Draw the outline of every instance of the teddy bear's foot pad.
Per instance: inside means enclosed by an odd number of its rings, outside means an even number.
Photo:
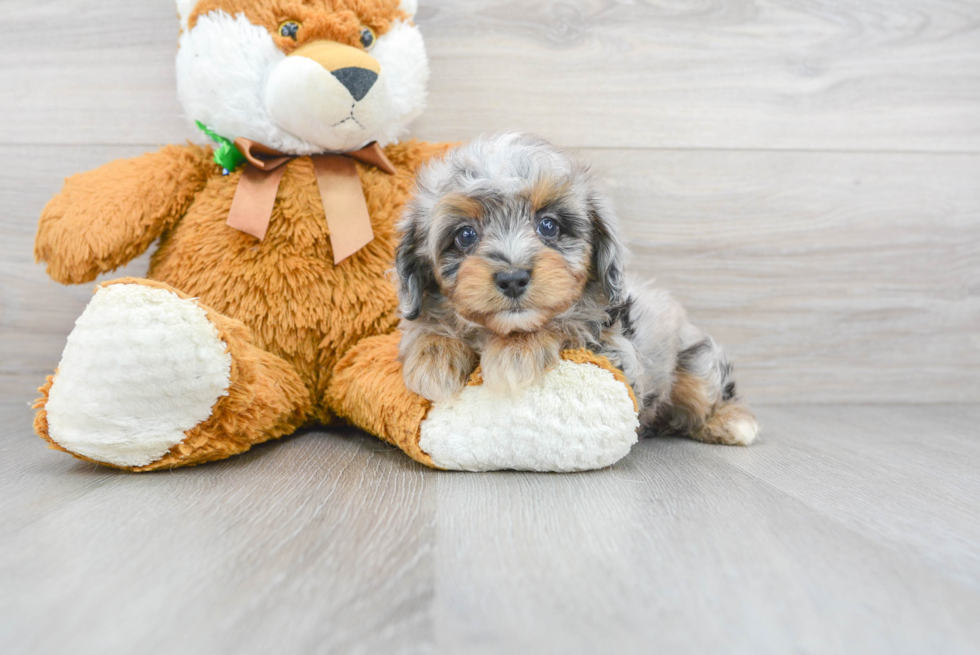
[[[206,313],[195,301],[166,290],[138,284],[117,284],[100,288],[78,321],[69,339],[46,402],[48,437],[67,451],[88,459],[118,467],[142,467],[158,460],[185,438],[185,432],[208,419],[216,402],[228,392],[233,358]]]
[[[455,399],[435,405],[422,425],[419,445],[441,469],[476,471],[509,470],[571,472],[605,468],[625,457],[636,442],[639,424],[635,402],[627,386],[609,370],[593,364],[564,360],[538,383],[514,396],[494,391],[481,386],[469,386]]]

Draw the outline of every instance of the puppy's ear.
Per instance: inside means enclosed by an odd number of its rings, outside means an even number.
[[[417,320],[421,313],[425,289],[434,281],[433,269],[427,258],[419,253],[423,251],[424,236],[418,225],[417,214],[418,208],[410,207],[401,226],[401,239],[396,251],[396,269],[399,280],[398,293],[403,317],[407,320]]]
[[[593,248],[592,261],[593,274],[613,306],[625,301],[625,270],[628,258],[627,251],[621,237],[618,218],[608,198],[594,189],[588,200],[589,213],[592,224],[592,244]]]

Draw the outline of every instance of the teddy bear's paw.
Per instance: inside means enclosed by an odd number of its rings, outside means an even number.
[[[232,357],[203,309],[192,300],[179,298],[174,292],[139,284],[116,284],[99,289],[72,331],[46,402],[47,437],[72,454],[117,467],[143,467],[160,459],[185,438],[185,432],[210,418],[215,403],[229,391]]]
[[[480,386],[470,386],[453,399],[434,405],[421,427],[419,445],[437,467],[449,470],[487,471],[494,470],[516,470],[566,472],[605,468],[625,457],[636,442],[639,424],[636,405],[629,387],[610,370],[594,363],[575,362],[565,359],[533,385],[514,394]]]

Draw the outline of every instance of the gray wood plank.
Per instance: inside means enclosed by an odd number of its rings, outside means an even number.
[[[137,644],[143,653],[378,652],[431,653],[430,598],[433,592],[433,485],[416,466],[369,437],[310,434],[280,442],[217,465],[150,476],[121,475],[45,449],[39,439],[29,437],[26,409],[17,408],[16,430],[10,430],[10,405],[4,405],[0,451],[9,467],[1,486],[11,493],[0,510],[0,548],[6,554],[0,572],[0,650],[6,653],[128,653]]]
[[[641,3],[586,0],[543,2],[429,0],[423,3],[419,18],[432,58],[433,76],[430,108],[417,125],[417,134],[429,140],[466,139],[487,130],[516,129],[538,132],[562,143],[580,147],[616,147],[980,151],[980,11],[972,0],[853,0],[801,3],[788,0],[734,0],[695,4],[656,0]],[[159,143],[192,134],[175,99],[173,66],[177,29],[172,0],[106,0],[96,3],[50,0],[42,3],[20,3],[0,15],[0,102],[5,119],[0,125],[0,143]]]
[[[975,520],[980,502],[980,431],[977,427],[980,407],[936,406],[925,412],[897,411],[892,405],[840,409],[830,406],[817,410],[807,406],[766,408],[769,426],[764,443],[750,451],[716,450],[712,454],[852,528],[887,542],[909,556],[980,590],[980,521]],[[817,411],[820,421],[810,421]]]
[[[419,132],[462,140],[487,129],[519,129],[540,133],[562,143],[583,147],[624,147],[976,151],[980,142],[980,9],[971,1],[859,0],[802,3],[784,0],[728,0],[696,4],[657,0],[639,3],[586,0],[559,3],[486,0],[466,3],[444,0],[430,4],[422,22],[433,51],[433,102],[420,121]]]
[[[95,467],[48,450],[29,432],[30,413],[23,405],[0,403],[0,552],[0,646],[6,652],[127,652],[138,642],[142,653],[286,652],[495,653],[506,652],[735,653],[973,653],[980,647],[980,559],[977,406],[762,407],[765,438],[756,448],[735,449],[664,439],[645,441],[623,462],[610,470],[579,475],[453,474],[423,470],[399,453],[357,432],[302,434],[222,463],[138,477]]]
[[[839,653],[971,652],[979,639],[972,617],[980,608],[977,589],[936,572],[912,554],[892,551],[873,534],[847,526],[770,486],[764,478],[743,474],[714,449],[690,442],[655,441],[643,443],[617,470],[574,478],[526,476],[453,477],[440,493],[440,522],[454,525],[451,542],[440,539],[436,557],[442,574],[435,593],[448,652],[786,653],[790,652]],[[766,444],[785,467],[793,456],[774,438]],[[777,423],[763,411],[763,418],[776,434],[795,431],[796,424]],[[898,488],[879,484],[878,494],[888,499]],[[811,424],[820,425],[821,409],[804,414]],[[819,493],[818,479],[804,485],[809,493]],[[933,508],[952,524],[958,517],[945,516],[945,505]],[[755,451],[740,453],[751,460]]]
[[[735,359],[745,394],[755,402],[967,402],[980,400],[980,295],[980,156],[919,154],[687,152],[675,151],[587,150],[580,154],[594,163],[620,207],[626,233],[635,252],[634,271],[671,290],[686,304],[693,320],[710,331]],[[65,338],[90,297],[92,285],[67,289],[48,280],[31,256],[37,216],[64,176],[118,157],[139,154],[143,147],[7,147],[0,147],[0,190],[7,207],[0,219],[0,273],[6,281],[0,293],[0,391],[25,402],[59,359]],[[146,269],[145,257],[118,274],[142,275]],[[18,387],[26,375],[35,382]]]

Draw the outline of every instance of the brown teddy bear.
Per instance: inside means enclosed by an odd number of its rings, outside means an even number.
[[[508,468],[565,471],[606,467],[624,456],[636,439],[636,401],[623,376],[604,360],[586,352],[573,352],[536,387],[514,398],[499,398],[481,388],[478,373],[462,395],[435,406],[405,389],[398,359],[398,301],[388,273],[393,264],[397,223],[419,167],[448,146],[398,140],[424,103],[429,66],[410,0],[177,0],[181,31],[177,63],[179,95],[184,111],[217,146],[173,146],[70,178],[41,215],[35,253],[53,279],[66,284],[86,283],[133,260],[159,239],[146,279],[122,279],[101,285],[69,338],[59,369],[42,389],[35,430],[54,447],[86,460],[133,471],[165,469],[225,458],[305,426],[346,420],[398,446],[416,461],[439,468],[477,470]]]

